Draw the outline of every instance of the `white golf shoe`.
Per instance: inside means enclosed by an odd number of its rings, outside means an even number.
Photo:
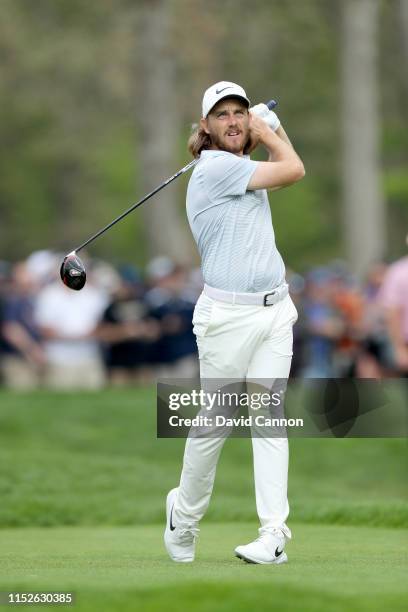
[[[164,535],[164,541],[167,552],[172,560],[178,562],[193,562],[195,554],[195,542],[198,536],[199,530],[196,524],[175,525],[173,521],[173,509],[176,498],[177,498],[178,488],[174,488],[168,493],[166,503],[166,527]]]
[[[246,545],[238,546],[235,550],[235,555],[248,563],[261,564],[280,564],[285,563],[289,560],[284,550],[285,542],[285,538],[281,531],[276,530],[272,532],[264,532],[254,541]]]

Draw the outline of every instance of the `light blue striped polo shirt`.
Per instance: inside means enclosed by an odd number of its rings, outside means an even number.
[[[250,160],[248,156],[241,157],[228,152],[215,150],[206,150],[202,152],[188,184],[186,205],[188,220],[202,260],[202,270],[205,283],[213,287],[228,291],[245,292],[256,292],[272,290],[285,280],[285,267],[281,256],[276,247],[270,207],[266,190],[246,191],[249,181],[257,166],[257,162]]]

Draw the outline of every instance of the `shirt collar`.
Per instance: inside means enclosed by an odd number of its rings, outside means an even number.
[[[246,159],[250,158],[249,154],[245,154],[242,156],[238,156],[234,154],[227,151],[221,150],[207,150],[207,149],[202,151],[200,155],[200,159],[203,159],[207,157],[214,157],[226,154],[230,155],[234,155],[237,157],[241,157]]]

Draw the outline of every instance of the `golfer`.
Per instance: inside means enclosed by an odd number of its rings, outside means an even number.
[[[292,327],[297,319],[297,311],[288,293],[284,262],[276,247],[267,191],[291,185],[302,178],[305,172],[302,162],[294,150],[276,115],[263,105],[249,109],[250,102],[243,87],[231,82],[219,82],[207,89],[202,100],[202,116],[198,129],[189,140],[189,151],[199,160],[189,181],[186,204],[189,223],[200,253],[205,287],[195,307],[193,322],[199,353],[201,379],[231,379],[258,380],[287,379],[290,371],[293,339]],[[287,496],[288,458],[288,442],[286,438],[252,437],[257,512],[260,520],[259,537],[249,544],[237,546],[235,555],[249,562],[264,564],[284,562],[288,559],[283,547],[292,534],[286,523],[289,511]],[[167,551],[173,561],[190,562],[194,560],[196,538],[199,531],[199,523],[209,505],[217,464],[224,438],[189,437],[186,442],[180,485],[168,493],[166,506],[167,522],[164,538]],[[269,155],[267,162],[252,161],[248,154],[259,145],[265,147]],[[263,119],[255,113],[265,111]]]

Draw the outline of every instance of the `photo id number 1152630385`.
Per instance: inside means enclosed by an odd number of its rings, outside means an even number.
[[[49,604],[56,605],[60,604],[65,605],[69,605],[74,603],[74,594],[71,592],[63,592],[59,591],[51,592],[24,592],[11,591],[7,592],[0,592],[0,605],[34,605]]]

